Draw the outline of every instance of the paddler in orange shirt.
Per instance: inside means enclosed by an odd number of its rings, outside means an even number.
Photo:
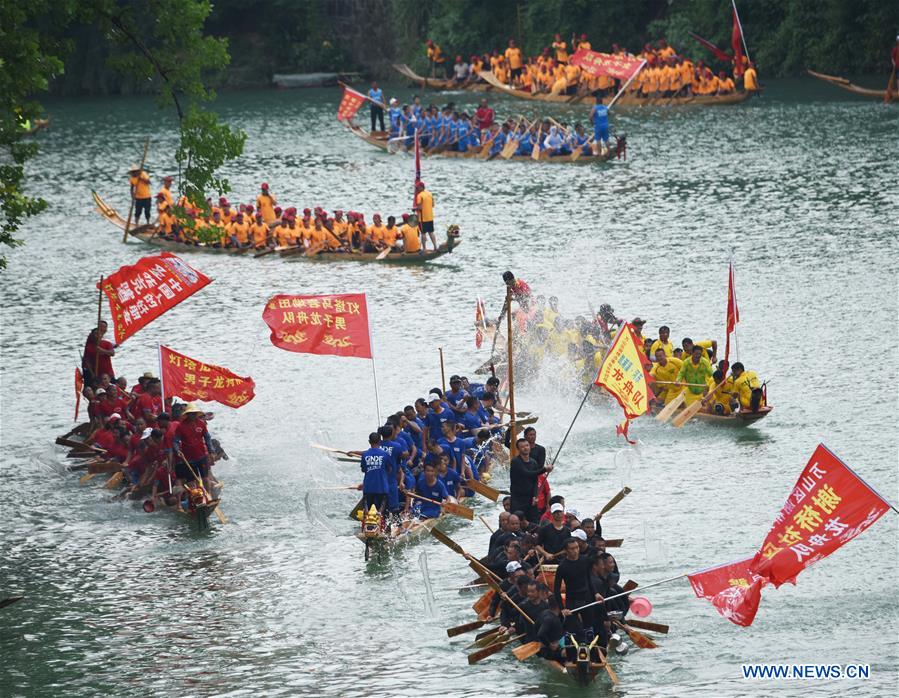
[[[268,183],[261,183],[261,192],[256,199],[256,209],[262,213],[263,219],[267,224],[273,223],[278,219],[275,210],[276,200],[270,192]]]
[[[723,70],[718,73],[718,95],[732,94],[735,90],[735,86],[733,81]]]
[[[242,248],[249,246],[249,225],[245,220],[244,213],[238,212],[235,217],[234,221],[230,224],[229,231],[231,244],[235,247]]]
[[[151,196],[149,175],[140,167],[133,164],[129,170],[129,176],[130,192],[135,204],[135,223],[138,222],[142,211],[144,212],[146,223],[150,223]]]
[[[399,232],[398,228],[396,226],[396,220],[394,216],[389,216],[387,220],[387,224],[384,230],[383,237],[384,244],[392,249],[396,244],[398,238]],[[408,214],[404,214],[404,221],[408,219]]]
[[[269,227],[265,223],[261,213],[256,211],[254,221],[250,227],[250,233],[252,237],[253,245],[256,249],[262,249],[266,247],[268,243],[269,231]]]
[[[403,249],[405,253],[410,254],[414,253],[421,254],[423,253],[417,215],[412,214],[400,229],[403,241]]]
[[[174,200],[170,189],[173,182],[173,176],[165,176],[163,180],[163,185],[157,195],[157,201],[161,194],[167,206],[172,207]]]
[[[384,241],[386,229],[382,223],[382,216],[378,213],[373,214],[373,224],[367,228],[367,245],[365,251],[370,252],[379,251],[383,250],[385,243]]]
[[[289,217],[285,215],[281,220],[281,222],[272,230],[272,236],[275,242],[278,247],[287,247],[293,245],[292,236],[292,232],[288,225]]]
[[[566,42],[562,38],[561,34],[556,33],[552,44],[552,48],[555,53],[555,60],[561,64],[567,64],[569,60],[568,47]]]

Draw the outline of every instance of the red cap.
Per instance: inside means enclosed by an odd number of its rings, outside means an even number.
[[[226,197],[222,196],[219,199],[219,204],[222,205],[227,205],[228,203]]]
[[[270,189],[268,183],[263,182],[261,185],[261,189],[266,190]]]
[[[165,195],[161,192],[156,195],[157,200],[158,199],[165,199]]]
[[[165,176],[163,180],[165,182],[172,182],[173,180],[173,176],[169,175],[167,176]]]
[[[587,39],[587,35],[584,33],[582,33],[580,38],[583,39]]]
[[[403,221],[407,221],[409,217],[409,214],[407,213],[403,213],[402,215],[402,219]]]
[[[253,213],[254,211],[254,207],[251,205],[246,205],[245,210],[248,213]]]
[[[424,181],[418,180],[415,185],[416,190],[421,189],[426,189]]]
[[[260,212],[256,212],[255,215],[256,218],[262,218],[262,213]]]
[[[282,208],[280,207],[276,207],[275,206],[274,211],[276,215],[280,215],[282,211]]]
[[[379,213],[374,213],[373,215],[373,219],[381,219],[381,214]]]
[[[341,210],[334,210],[335,217],[343,214],[343,211]]]
[[[306,215],[308,215],[312,212],[311,211],[309,208],[305,208],[304,207],[303,212]]]

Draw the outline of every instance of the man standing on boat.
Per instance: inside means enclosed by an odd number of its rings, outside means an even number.
[[[520,438],[515,442],[518,454],[510,463],[510,475],[511,511],[524,511],[529,521],[536,521],[540,518],[536,508],[537,480],[540,474],[552,472],[553,465],[549,464],[541,467],[530,455],[531,444],[524,438]]]
[[[150,223],[151,196],[149,175],[137,165],[132,165],[129,170],[130,178],[129,180],[131,196],[134,201],[135,209],[135,222],[139,221],[142,210],[144,212],[146,223]]]
[[[256,210],[261,213],[264,221],[268,225],[272,224],[277,218],[275,211],[276,199],[271,195],[268,183],[261,183],[261,193],[257,196],[256,203]]]
[[[488,104],[487,99],[482,99],[478,108],[475,113],[475,127],[482,130],[485,130],[490,128],[494,122],[495,116],[495,112]]]
[[[107,321],[100,321],[99,326],[94,328],[90,333],[85,344],[83,352],[82,371],[86,385],[90,385],[103,374],[107,374],[111,380],[115,377],[111,361],[111,357],[115,355],[115,344],[103,339],[108,327]],[[99,351],[99,360],[96,359]]]
[[[426,189],[425,183],[420,180],[416,182],[415,189],[416,192],[414,202],[415,206],[415,210],[419,217],[422,242],[426,249],[425,238],[425,233],[429,236],[434,250],[436,253],[437,245],[434,233],[434,205],[432,193]]]
[[[383,516],[387,503],[388,484],[387,479],[387,466],[391,456],[381,446],[381,435],[377,432],[372,432],[369,436],[369,448],[361,455],[360,464],[364,476],[361,488],[363,492],[363,503],[364,511],[368,511],[373,505],[379,513]]]
[[[371,88],[368,92],[368,96],[370,109],[371,127],[371,131],[375,132],[376,120],[380,125],[380,132],[385,131],[384,120],[384,109],[383,111],[384,97],[383,92],[378,86],[376,81],[371,83]]]

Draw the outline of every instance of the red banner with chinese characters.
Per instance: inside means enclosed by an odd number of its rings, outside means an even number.
[[[348,121],[352,119],[366,100],[365,96],[351,89],[344,87],[343,96],[338,108],[337,117],[337,121]]]
[[[320,295],[276,295],[266,303],[263,318],[272,331],[270,339],[275,346],[288,351],[325,355],[348,356],[371,359],[372,355],[365,293],[359,294]]]
[[[604,388],[616,398],[623,410],[627,419],[633,419],[645,413],[648,408],[648,403],[654,396],[649,387],[649,379],[645,368],[649,362],[631,324],[627,323],[618,333],[601,366],[594,384]]]
[[[632,77],[639,69],[643,61],[639,58],[597,52],[580,48],[570,59],[570,64],[579,67],[585,72],[595,76],[607,76],[626,81]]]
[[[169,397],[179,397],[188,401],[198,400],[206,402],[214,401],[233,408],[239,408],[254,398],[255,382],[249,377],[240,377],[228,369],[199,361],[160,345],[159,349],[160,373],[164,396]]]
[[[746,626],[751,625],[757,612],[761,597],[761,590],[769,581],[751,570],[752,557],[741,560],[721,565],[687,575],[696,596],[709,600],[721,615],[737,625]]]
[[[869,487],[845,464],[823,445],[819,445],[803,471],[751,565],[752,570],[765,577],[776,586],[792,580],[807,567],[829,555],[864,531],[880,518],[891,506]]]
[[[118,271],[103,280],[102,291],[108,298],[116,345],[121,343],[151,322],[211,282],[212,280],[171,253],[165,252],[158,255],[144,257],[135,264],[121,267]]]

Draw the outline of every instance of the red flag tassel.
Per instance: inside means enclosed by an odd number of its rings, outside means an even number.
[[[624,436],[625,440],[632,445],[636,445],[637,441],[630,439],[628,433],[630,422],[630,418],[625,418],[624,422],[616,426],[616,435],[620,436]]]

